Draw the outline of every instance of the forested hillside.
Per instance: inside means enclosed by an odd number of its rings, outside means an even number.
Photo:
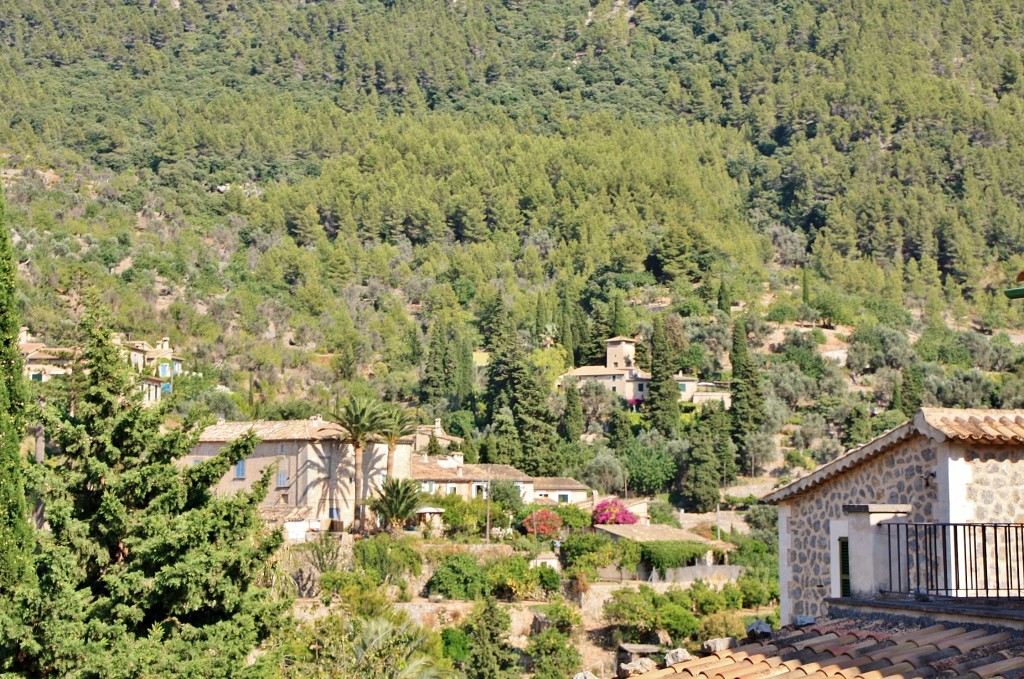
[[[122,330],[154,337],[170,332],[204,374],[251,398],[217,405],[226,415],[252,414],[262,401],[306,393],[327,403],[337,394],[372,390],[438,411],[470,409],[483,384],[452,386],[474,348],[488,347],[507,303],[512,326],[544,380],[571,366],[599,359],[604,336],[639,332],[650,338],[655,311],[664,310],[672,365],[707,378],[728,378],[729,301],[745,301],[758,360],[770,368],[769,405],[779,403],[774,432],[812,399],[849,442],[870,409],[888,410],[905,379],[918,403],[1011,405],[1024,394],[1010,369],[1020,355],[1006,335],[976,335],[1024,325],[1024,314],[999,293],[1024,262],[1024,97],[1024,2],[841,1],[640,2],[281,0],[0,0],[0,137],[26,322],[49,342],[72,342],[80,289],[98,283]],[[793,335],[767,352],[768,325],[795,322],[843,326],[853,362],[846,373],[821,361],[813,342]],[[475,426],[486,428],[499,410],[490,401],[477,406]],[[792,444],[800,450],[822,444],[820,434]],[[847,377],[864,388],[845,393]]]

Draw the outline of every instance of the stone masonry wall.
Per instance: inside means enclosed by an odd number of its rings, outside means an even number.
[[[924,436],[916,436],[896,445],[893,449],[870,461],[847,471],[787,503],[792,508],[788,526],[792,545],[787,554],[793,574],[787,588],[793,605],[792,615],[820,616],[826,613],[824,600],[831,592],[829,522],[846,518],[841,508],[847,504],[909,504],[914,508],[907,520],[918,522],[936,521],[938,489],[934,480],[927,482],[925,476],[936,469],[936,443]],[[857,556],[851,554],[851,561],[855,563]]]
[[[981,523],[1018,523],[1024,521],[1024,465],[1020,464],[1024,457],[1024,449],[992,446],[971,446],[964,451],[964,457],[970,463],[974,479],[967,489],[967,499],[974,504],[974,521]]]

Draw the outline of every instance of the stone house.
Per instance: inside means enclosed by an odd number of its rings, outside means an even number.
[[[575,382],[595,381],[633,406],[647,400],[650,389],[651,374],[639,368],[636,364],[636,340],[621,336],[606,339],[606,362],[604,366],[583,366],[574,369],[560,376],[558,380],[559,385]],[[673,377],[680,391],[679,400],[690,402],[723,401],[728,408],[730,393],[719,388],[708,389],[702,383],[699,387],[698,378],[680,373]]]
[[[778,505],[782,622],[824,615],[830,609],[857,604],[872,608],[899,605],[903,611],[926,600],[956,598],[958,609],[980,599],[997,599],[1022,595],[1024,528],[1024,410],[978,410],[922,408],[912,419],[769,494],[764,500]]]

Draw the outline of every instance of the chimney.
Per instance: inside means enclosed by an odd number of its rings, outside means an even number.
[[[426,451],[425,450],[422,454],[422,462],[426,463],[429,461],[429,457]]]
[[[591,495],[592,501],[595,506],[595,508],[598,503],[599,495],[597,490],[591,490]]]
[[[461,478],[463,475],[463,469],[461,466],[457,468],[457,476]]]
[[[442,436],[444,433],[441,424],[441,418],[436,418],[434,422],[434,428],[433,432],[435,437]]]
[[[464,463],[464,456],[462,452],[457,451],[450,454],[450,458],[458,465],[460,466],[459,472],[461,476],[461,467]]]
[[[23,326],[19,330],[18,344],[24,344],[29,342],[31,338],[30,336],[28,327]]]
[[[163,337],[161,341],[161,348],[166,350],[171,348],[170,347],[170,342],[169,337]]]

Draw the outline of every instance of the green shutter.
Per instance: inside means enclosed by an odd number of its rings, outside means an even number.
[[[849,541],[846,537],[838,539],[839,553],[839,562],[840,594],[841,597],[851,597]]]

